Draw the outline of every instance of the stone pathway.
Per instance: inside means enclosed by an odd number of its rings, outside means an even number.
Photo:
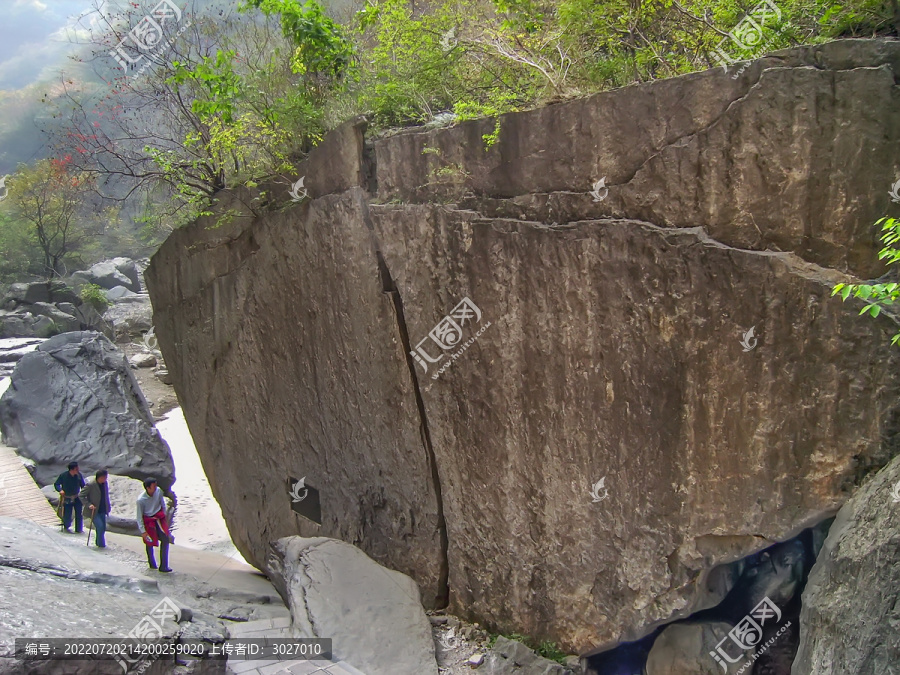
[[[0,444],[0,516],[5,516],[26,519],[41,525],[56,527],[60,527],[61,523],[56,513],[43,494],[13,448]]]
[[[366,675],[359,670],[344,661],[337,662],[317,660],[261,661],[229,659],[226,670],[227,675],[360,675]],[[229,631],[232,638],[252,639],[257,638],[290,638],[290,618],[276,618],[267,620],[252,621],[229,626]]]

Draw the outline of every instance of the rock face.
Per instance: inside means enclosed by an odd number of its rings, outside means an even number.
[[[438,675],[430,624],[422,608],[419,590],[413,580],[402,574],[381,567],[357,548],[339,541],[322,538],[287,537],[273,543],[268,566],[272,574],[272,581],[290,609],[294,628],[299,637],[332,637],[335,657],[347,661],[370,675],[395,675],[400,672],[421,675]]]
[[[849,272],[865,277],[881,275],[875,220],[885,214],[900,141],[900,108],[895,78],[900,71],[900,43],[855,40],[790,51],[754,62],[736,79],[718,69],[501,117],[500,141],[486,153],[480,137],[493,129],[494,120],[471,121],[446,129],[407,131],[367,145],[362,124],[335,130],[302,168],[311,199],[292,209],[255,216],[244,209],[256,193],[222,197],[220,208],[241,214],[222,223],[211,217],[173,233],[146,270],[159,343],[214,492],[243,556],[265,568],[268,543],[286,535],[329,536],[357,544],[378,562],[414,577],[429,607],[449,601],[451,611],[496,631],[523,633],[582,653],[642,637],[655,627],[707,606],[706,571],[787,539],[838,510],[858,483],[900,451],[899,357],[888,343],[896,322],[857,318],[859,306],[830,298],[831,287]],[[321,494],[322,526],[293,513],[287,478],[305,478]],[[430,178],[453,164],[460,176],[439,192]],[[609,191],[591,189],[604,176]]]
[[[896,535],[900,524],[900,458],[896,458],[853,496],[839,512],[802,595],[803,606],[800,618],[801,632],[800,646],[791,671],[792,675],[859,675],[890,672],[900,661],[900,635],[897,630],[900,614],[898,591],[900,587],[900,538]]]
[[[154,428],[148,406],[136,383],[123,353],[99,333],[75,332],[62,334],[49,339],[19,360],[12,375],[9,388],[0,399],[0,423],[7,444],[17,448],[19,454],[35,461],[34,477],[42,485],[51,484],[73,459],[79,460],[82,473],[88,476],[100,468],[107,468],[111,473],[139,479],[155,477],[166,490],[174,483],[174,467],[168,447]]]

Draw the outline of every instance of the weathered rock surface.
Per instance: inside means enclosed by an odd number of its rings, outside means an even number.
[[[140,279],[141,274],[135,262],[127,258],[120,257],[96,263],[87,270],[72,273],[73,283],[80,284],[88,283],[97,285],[105,289],[111,289],[120,286],[134,292],[142,291]]]
[[[103,314],[103,319],[113,326],[114,331],[117,336],[137,336],[150,329],[153,325],[153,311],[149,296],[136,294],[132,296],[122,297],[115,301]]]
[[[12,654],[15,638],[83,637],[87,638],[124,637],[163,597],[156,582],[138,576],[129,567],[85,547],[83,538],[62,535],[24,520],[0,517],[0,654]],[[0,673],[56,673],[68,675],[95,673],[121,673],[122,669],[115,661],[85,662],[62,661],[48,662],[27,671],[21,661],[0,657]],[[169,672],[160,666],[150,672],[162,673]]]
[[[421,675],[438,675],[430,624],[422,608],[419,590],[415,582],[403,574],[383,568],[354,546],[333,539],[289,537],[274,542],[268,565],[272,575],[271,579],[291,611],[293,627],[299,637],[332,637],[335,660],[345,660],[370,675],[395,675],[400,672]]]
[[[174,481],[174,467],[168,447],[153,426],[152,417],[123,353],[99,333],[75,332],[58,335],[44,342],[18,362],[11,378],[10,386],[0,399],[0,423],[6,443],[16,448],[19,454],[35,461],[34,477],[42,485],[51,484],[73,459],[78,459],[83,474],[88,476],[101,467],[112,473],[139,479],[155,476],[162,487],[168,489]]]
[[[484,665],[492,675],[572,675],[572,671],[562,665],[539,656],[525,645],[520,642],[499,635]]]
[[[801,632],[800,646],[791,670],[792,675],[856,675],[887,674],[900,663],[900,600],[900,538],[897,533],[900,526],[900,458],[895,458],[856,493],[838,513],[802,595],[803,605],[800,618]]]
[[[646,675],[724,675],[734,675],[744,665],[743,661],[733,664],[728,663],[726,672],[710,654],[734,626],[721,622],[708,623],[693,623],[675,624],[666,628],[656,640],[649,656],[646,666]]]
[[[502,117],[499,143],[485,153],[481,139],[494,120],[466,122],[448,129],[406,132],[365,145],[362,127],[345,126],[330,135],[304,166],[311,201],[257,218],[240,205],[255,195],[223,196],[220,207],[242,214],[219,224],[213,217],[171,234],[146,273],[160,346],[214,492],[244,557],[264,567],[268,542],[290,534],[329,536],[357,544],[376,560],[415,578],[429,607],[449,596],[451,611],[498,631],[523,633],[582,652],[641,637],[657,626],[707,606],[706,571],[789,538],[839,509],[857,484],[900,451],[900,362],[888,343],[896,322],[857,318],[858,306],[830,298],[831,287],[848,271],[868,277],[882,274],[875,222],[889,206],[887,190],[900,146],[900,43],[854,40],[787,52],[755,62],[736,80],[719,69]],[[290,511],[289,477],[303,477],[321,493],[323,523],[319,527]],[[468,296],[481,314],[466,318],[456,349],[442,351],[428,333]],[[453,162],[467,173],[455,205],[426,185],[429,175]],[[409,354],[422,340],[426,353],[441,360],[425,370]],[[588,192],[605,175],[610,193],[598,202]],[[284,484],[283,498],[258,500],[271,485]],[[591,487],[605,476],[605,493],[592,497]]]

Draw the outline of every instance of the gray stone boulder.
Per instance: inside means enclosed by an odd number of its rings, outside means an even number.
[[[10,313],[0,318],[0,337],[5,338],[16,338],[35,337],[34,325],[35,321],[33,316],[29,313]]]
[[[150,411],[123,353],[101,334],[93,332],[71,332],[50,338],[18,362],[11,378],[10,386],[0,399],[0,426],[7,444],[15,447],[20,455],[35,461],[34,477],[40,485],[51,484],[71,460],[78,460],[86,476],[99,468],[105,468],[114,474],[140,479],[156,477],[162,487],[168,489],[174,481],[174,466],[168,447],[154,427]]]
[[[57,332],[67,332],[78,331],[82,329],[82,322],[78,317],[66,313],[56,306],[52,304],[43,302],[37,302],[29,306],[30,311],[35,315],[49,318],[58,328]]]
[[[437,675],[433,640],[429,621],[422,608],[419,590],[415,582],[405,575],[380,566],[359,549],[347,543],[325,538],[286,537],[273,542],[268,562],[269,576],[291,611],[293,627],[299,637],[331,637],[334,654],[370,675],[395,675],[399,673],[414,673],[418,675]]]
[[[488,654],[484,665],[492,675],[572,675],[572,670],[560,664],[540,656],[520,642],[501,636],[496,640],[493,648]]]
[[[61,280],[55,280],[12,284],[9,289],[3,301],[4,305],[11,300],[18,304],[31,304],[39,302],[69,302],[77,305],[82,302],[70,286]]]
[[[96,263],[87,270],[73,273],[72,278],[75,285],[82,285],[86,283],[94,284],[106,289],[111,289],[117,286],[122,286],[131,291],[136,292],[141,292],[140,273],[134,261],[127,258],[116,258]]]
[[[725,675],[734,675],[745,663],[744,659],[737,663],[729,665],[726,672],[710,654],[733,627],[729,624],[722,622],[703,622],[701,623],[682,623],[671,625],[664,629],[655,641],[648,657],[645,671],[647,675]]]
[[[111,301],[116,301],[126,297],[133,297],[138,294],[123,286],[116,286],[111,289],[105,291],[104,293],[107,299]]]
[[[153,310],[149,297],[144,295],[125,298],[113,304],[104,312],[103,317],[112,327],[117,337],[122,336],[137,336],[150,329],[153,325]]]
[[[890,675],[900,662],[900,544],[897,527],[900,522],[900,457],[897,457],[865,484],[839,511],[802,594],[801,631],[800,645],[791,670],[792,675]]]
[[[141,353],[133,355],[129,360],[130,365],[136,368],[150,368],[157,365],[157,357],[151,353]]]

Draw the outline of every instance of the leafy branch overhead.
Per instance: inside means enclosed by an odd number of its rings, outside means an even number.
[[[867,314],[873,317],[878,317],[884,307],[891,307],[900,301],[900,284],[895,282],[871,284],[850,284],[840,283],[835,286],[832,292],[832,296],[839,294],[845,302],[851,296],[864,300],[867,304],[860,310],[860,315]],[[882,233],[881,240],[885,245],[879,253],[879,259],[884,260],[889,266],[900,262],[900,249],[897,245],[900,241],[900,220],[892,218],[883,218],[875,224],[882,224]],[[900,347],[900,331],[892,337],[892,344]]]

